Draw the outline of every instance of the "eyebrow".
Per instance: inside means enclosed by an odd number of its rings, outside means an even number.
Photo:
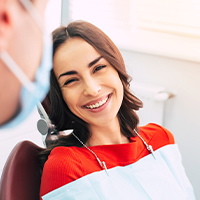
[[[78,71],[71,70],[73,71],[70,71],[60,74],[61,75],[57,78],[60,79],[60,77],[67,75],[79,74],[76,72]],[[101,56],[97,58],[88,64],[89,69],[91,67],[99,61],[103,56]]]
[[[89,68],[98,62],[103,56],[101,56],[97,58],[93,61],[88,64],[88,66]]]
[[[57,78],[60,79],[60,77],[67,75],[71,75],[76,74],[78,73],[75,71],[70,71],[63,73]]]

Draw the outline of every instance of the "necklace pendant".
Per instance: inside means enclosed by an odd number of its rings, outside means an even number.
[[[155,159],[156,159],[156,157],[154,153],[154,151],[151,145],[148,145],[147,147],[148,151],[152,154]]]

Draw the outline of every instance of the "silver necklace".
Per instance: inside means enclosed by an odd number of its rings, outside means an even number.
[[[107,168],[105,162],[100,160],[96,154],[86,145],[72,132],[73,136],[88,150],[94,155],[100,166],[107,174],[109,176]],[[151,145],[148,145],[144,140],[138,133],[134,128],[134,131],[136,134],[142,141],[146,147],[149,152],[150,153],[152,154],[155,159],[156,159],[156,157],[154,153],[154,151]]]

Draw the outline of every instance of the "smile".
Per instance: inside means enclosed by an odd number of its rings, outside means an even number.
[[[95,109],[100,107],[104,105],[107,101],[109,97],[108,95],[107,97],[98,102],[94,104],[83,106],[89,109]]]

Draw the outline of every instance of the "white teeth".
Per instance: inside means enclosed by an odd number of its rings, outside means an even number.
[[[96,108],[97,108],[101,106],[106,103],[106,102],[108,99],[108,97],[106,97],[106,98],[102,100],[97,103],[87,106],[84,107],[91,109]]]
[[[95,103],[95,107],[98,107],[99,105],[99,103]]]

